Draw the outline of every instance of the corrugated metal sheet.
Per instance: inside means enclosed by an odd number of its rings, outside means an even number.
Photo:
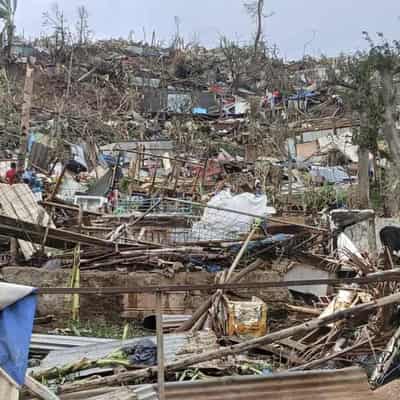
[[[101,344],[108,343],[116,341],[112,339],[108,339],[85,337],[78,337],[57,335],[53,335],[33,334],[31,338],[30,351],[36,353],[44,353],[46,354],[51,351],[60,350],[66,350],[75,347],[86,346],[96,344]]]
[[[29,161],[30,165],[33,165],[42,169],[43,170],[47,171],[49,168],[49,164],[51,160],[52,156],[51,152],[51,148],[44,144],[38,142],[34,142],[32,146],[31,151],[29,157]]]
[[[94,361],[106,357],[123,346],[128,346],[133,345],[145,338],[139,337],[134,339],[123,341],[113,341],[109,343],[104,343],[78,347],[60,351],[53,351],[44,359],[39,367],[34,369],[35,371],[62,366],[68,364],[77,362],[83,358]],[[188,355],[191,347],[195,347],[196,341],[196,336],[189,334],[183,333],[181,334],[168,334],[164,336],[165,359],[166,363],[174,362],[182,352],[186,352],[185,355]],[[209,340],[216,343],[216,337],[212,332],[205,334],[209,336]],[[154,336],[146,337],[156,343],[156,339]]]
[[[212,380],[193,382],[172,383],[166,385],[166,400],[223,400],[227,399],[232,400],[334,400],[363,400],[367,399],[376,400],[384,400],[372,392],[368,385],[365,372],[358,367],[340,370],[314,371],[278,374],[264,377],[234,377]]]
[[[138,87],[144,87],[159,88],[160,86],[161,80],[159,79],[147,78],[138,76],[136,77],[132,77],[131,80],[132,85]]]
[[[104,153],[113,155],[111,154],[116,151],[127,152],[123,155],[126,163],[137,159],[137,153],[129,153],[130,150],[139,151],[140,147],[144,148],[144,152],[147,153],[161,156],[167,153],[171,156],[173,156],[174,148],[174,143],[169,140],[157,140],[153,141],[142,141],[120,142],[106,145],[101,147],[101,149]],[[150,158],[146,154],[145,159]]]
[[[50,221],[50,217],[44,209],[39,206],[33,194],[28,185],[22,184],[9,185],[7,184],[0,184],[0,200],[1,214],[9,217],[43,226],[55,227],[53,223]],[[40,249],[40,246],[23,240],[17,240],[26,259],[30,259],[35,252]]]

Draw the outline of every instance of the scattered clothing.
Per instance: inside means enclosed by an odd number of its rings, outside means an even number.
[[[6,173],[6,182],[11,185],[17,183],[17,172],[16,168],[10,168]]]
[[[142,339],[138,343],[131,347],[126,347],[122,349],[128,356],[129,361],[133,365],[138,365],[153,366],[157,365],[157,346],[154,342],[149,339]]]

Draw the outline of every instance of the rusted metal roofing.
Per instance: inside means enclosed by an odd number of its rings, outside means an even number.
[[[276,374],[264,377],[233,377],[211,380],[192,382],[171,383],[166,385],[166,400],[226,400],[314,400],[385,400],[370,390],[364,370],[360,368],[347,368],[349,369],[337,370],[311,371]]]

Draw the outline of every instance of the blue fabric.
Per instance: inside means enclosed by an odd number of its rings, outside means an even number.
[[[36,306],[36,294],[32,294],[24,298],[12,305],[6,308],[0,312],[0,368],[4,370],[16,383],[20,385],[24,384],[26,372],[28,364],[28,358],[30,342],[31,337]]]
[[[30,153],[32,149],[32,147],[36,140],[36,137],[34,133],[30,133],[29,137],[28,138],[28,143],[27,145],[28,149],[28,153]]]
[[[101,153],[99,157],[99,160],[106,163],[109,167],[115,166],[116,162],[116,160],[113,156],[102,153]]]
[[[301,90],[295,95],[289,97],[289,100],[303,100],[307,98],[311,98],[317,96],[317,95],[315,92],[311,91],[305,91]]]
[[[208,110],[205,108],[199,107],[195,107],[197,108],[193,108],[192,111],[193,114],[202,114],[204,115],[208,113]]]

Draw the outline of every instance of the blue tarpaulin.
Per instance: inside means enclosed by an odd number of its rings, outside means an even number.
[[[36,295],[33,288],[26,287],[10,284],[0,283],[0,367],[4,373],[18,385],[23,385],[25,381],[25,376],[28,364],[28,358],[30,342],[31,337],[36,306]]]
[[[196,107],[192,109],[192,113],[194,114],[198,114],[205,115],[209,112],[208,111],[206,108],[198,107]]]
[[[288,99],[291,100],[305,100],[306,98],[310,98],[318,96],[316,95],[318,94],[313,91],[307,91],[301,90],[295,95],[289,97]]]

